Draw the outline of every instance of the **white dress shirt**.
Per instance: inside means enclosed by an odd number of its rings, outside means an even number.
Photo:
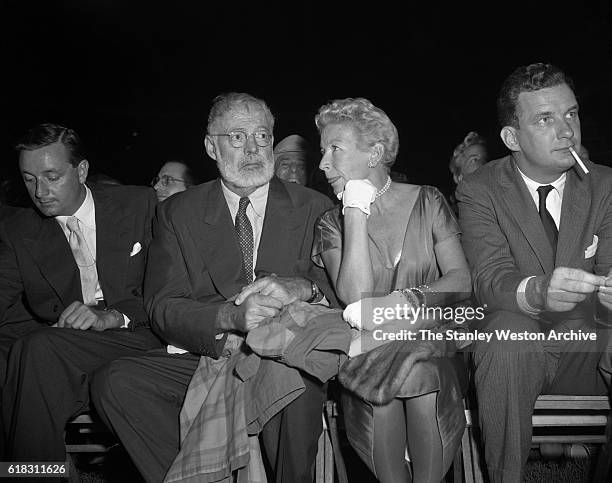
[[[248,196],[250,201],[247,210],[247,217],[252,225],[254,241],[253,248],[253,270],[256,267],[259,245],[263,228],[264,218],[267,203],[269,188],[269,183],[258,188]],[[241,197],[227,188],[223,181],[221,181],[222,190],[230,212],[232,220],[235,224],[235,218],[239,208],[239,201]],[[256,278],[253,273],[253,280]]]
[[[546,199],[546,207],[553,219],[557,228],[559,230],[563,195],[566,179],[566,173],[563,173],[558,179],[548,184],[552,185],[553,189],[549,193]],[[539,314],[541,310],[534,308],[527,302],[526,295],[526,287],[529,280],[535,276],[528,276],[522,280],[517,289],[517,302],[520,309],[527,314],[533,316]],[[537,189],[544,184],[535,181],[525,175],[517,166],[517,168],[536,206],[539,211],[539,196]]]
[[[76,217],[79,221],[79,226],[85,238],[86,243],[92,255],[97,267],[96,235],[95,206],[94,200],[90,190],[85,184],[86,196],[82,204],[72,216]],[[55,218],[65,235],[68,242],[70,235],[70,231],[67,225],[67,220],[71,216],[56,216]],[[104,300],[104,295],[98,278],[96,286],[95,297],[96,301]],[[122,328],[127,328],[130,320],[125,314],[122,314],[124,321]]]
[[[72,216],[76,217],[79,221],[79,226],[84,236],[88,248],[93,257],[94,261],[97,261],[96,242],[95,204],[90,189],[85,185],[86,192],[86,196],[83,202],[76,212]],[[70,236],[70,231],[67,225],[67,220],[71,216],[56,216],[55,218],[62,229],[68,241]],[[97,301],[103,300],[104,296],[98,279],[96,286],[95,297]]]
[[[562,203],[564,188],[566,180],[566,173],[564,173],[556,180],[547,184],[543,184],[535,181],[529,178],[523,173],[517,167],[537,208],[539,211],[539,196],[537,189],[541,186],[552,185],[554,189],[549,192],[546,201],[546,206],[554,221],[559,230]]]
[[[261,237],[267,203],[269,188],[269,183],[258,188],[248,196],[250,201],[246,213],[252,227],[254,240],[253,248],[253,270],[255,269],[257,261],[258,249]],[[233,223],[235,223],[235,218],[239,208],[239,202],[241,197],[227,188],[223,181],[221,181],[222,191],[227,203]],[[169,344],[166,351],[171,354],[182,354],[188,351]],[[217,340],[222,338],[224,334],[217,334]],[[255,280],[255,276],[253,272],[253,280]]]

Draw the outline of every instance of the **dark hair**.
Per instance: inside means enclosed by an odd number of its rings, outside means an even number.
[[[519,94],[523,92],[530,92],[563,84],[567,84],[573,91],[574,87],[572,79],[557,67],[551,64],[540,63],[536,63],[525,66],[521,66],[514,70],[504,81],[499,92],[497,103],[498,119],[501,126],[510,126],[518,128],[518,115],[517,111]]]
[[[77,133],[73,130],[57,124],[47,123],[43,123],[30,129],[15,145],[16,151],[29,151],[39,149],[57,142],[61,142],[65,147],[69,154],[70,160],[70,164],[75,167],[85,158],[81,140]]]
[[[186,164],[185,178],[190,186],[197,185],[202,183],[203,177],[199,170],[197,170],[193,165]]]
[[[270,123],[270,128],[273,129],[274,125],[274,117],[266,103],[262,100],[247,93],[241,93],[232,92],[219,95],[213,99],[208,118],[207,132],[210,134],[216,121],[227,113],[236,108],[241,107],[247,109],[250,104],[258,105],[264,112]]]
[[[170,158],[162,164],[162,167],[169,163],[174,163],[182,165],[184,170],[184,174],[183,176],[186,184],[190,186],[196,185],[202,182],[203,177],[199,170],[185,160],[174,158]]]

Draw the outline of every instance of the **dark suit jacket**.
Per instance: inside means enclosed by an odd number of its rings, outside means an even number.
[[[64,309],[74,301],[83,301],[79,271],[68,243],[62,229],[54,218],[43,217],[33,208],[26,208],[5,220],[0,229],[0,326],[12,322],[10,315],[15,310],[7,310],[23,296],[23,301],[32,318],[51,324],[55,323]],[[151,222],[156,204],[154,191],[145,187],[116,186],[99,190],[91,189],[95,204],[97,268],[100,283],[107,305],[128,316],[131,320],[131,328],[146,323],[147,318],[142,299],[142,287],[148,247],[151,237]],[[129,256],[136,241],[141,244],[142,250],[134,256]]]
[[[221,180],[217,179],[173,196],[159,205],[153,226],[153,235],[145,281],[145,304],[149,313],[153,329],[167,342],[195,353],[217,358],[225,339],[216,340],[215,322],[218,310],[230,298],[237,295],[246,282],[241,273],[241,254],[230,213],[221,186]],[[331,201],[322,194],[298,185],[281,181],[275,177],[271,181],[255,270],[263,270],[283,276],[301,276],[315,281],[330,300],[336,301],[324,271],[311,262],[310,256],[316,219],[322,212],[331,207]]]
[[[472,271],[474,290],[480,304],[487,304],[489,309],[519,311],[516,299],[516,291],[522,279],[532,275],[550,274],[556,266],[579,268],[591,273],[606,275],[612,266],[612,169],[590,162],[586,163],[591,174],[585,175],[574,168],[568,171],[563,197],[556,260],[551,250],[535,204],[512,158],[508,156],[487,164],[465,179],[458,187],[459,219],[463,234],[462,244]],[[585,318],[595,305],[586,301],[570,313],[565,313],[564,318]],[[594,256],[585,259],[585,249],[593,244],[595,234],[600,239]]]

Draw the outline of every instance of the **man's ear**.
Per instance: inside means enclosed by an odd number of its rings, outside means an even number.
[[[79,181],[81,184],[85,184],[87,177],[89,168],[89,164],[87,160],[85,159],[81,161],[80,162],[76,167],[78,174]]]
[[[504,126],[501,130],[500,135],[501,139],[508,149],[515,152],[520,150],[520,145],[518,140],[517,129],[511,126]]]
[[[217,161],[217,158],[216,147],[210,136],[206,135],[205,138],[205,148],[207,153],[209,157],[216,161]]]

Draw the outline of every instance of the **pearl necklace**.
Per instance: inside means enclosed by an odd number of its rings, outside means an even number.
[[[381,196],[388,190],[391,184],[391,177],[389,176],[385,184],[381,189],[376,192],[375,196],[375,200],[379,198]]]

